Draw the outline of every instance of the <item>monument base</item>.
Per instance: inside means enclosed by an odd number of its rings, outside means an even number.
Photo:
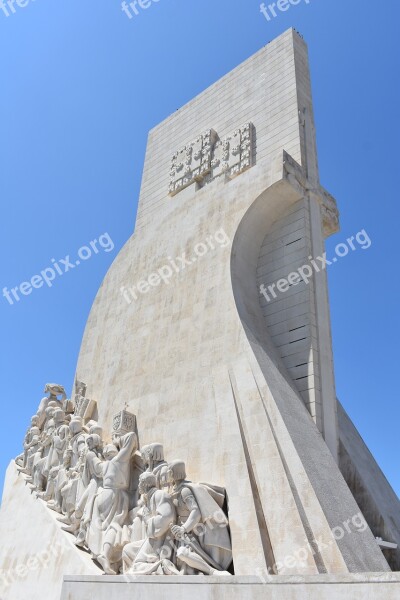
[[[153,577],[139,577],[129,581],[123,576],[108,577],[78,576],[65,576],[60,600],[86,600],[93,597],[97,600],[108,600],[113,597],[122,600],[186,600],[190,598],[194,600],[297,600],[301,599],[314,600],[350,600],[360,599],[377,600],[397,600],[400,596],[400,573],[366,573],[357,574],[306,576],[275,576],[266,582],[257,577],[205,577],[200,576],[172,577],[157,576]]]
[[[58,514],[48,509],[43,501],[36,498],[28,486],[23,476],[18,474],[15,463],[11,462],[7,471],[0,513],[0,600],[59,600],[63,577],[66,572],[85,575],[100,576],[102,572],[90,558],[89,554],[78,550],[74,544],[75,537],[61,530],[62,524],[57,521]]]

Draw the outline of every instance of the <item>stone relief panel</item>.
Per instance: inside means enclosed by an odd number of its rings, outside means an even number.
[[[253,128],[252,123],[247,123],[220,141],[216,132],[211,129],[174,154],[171,167],[169,193],[172,197],[193,183],[204,184],[222,176],[229,180],[244,172],[252,166]]]
[[[211,163],[212,169],[211,178],[213,179],[222,175],[226,175],[227,179],[231,179],[245,171],[251,166],[252,150],[252,124],[248,123],[240,128],[235,130],[233,134],[219,141],[215,145]]]
[[[169,191],[170,195],[174,195],[195,182],[201,182],[209,174],[211,169],[212,149],[217,137],[215,130],[210,129],[201,135],[195,140],[174,154],[171,167]]]

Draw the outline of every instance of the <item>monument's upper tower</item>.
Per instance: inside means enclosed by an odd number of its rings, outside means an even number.
[[[336,231],[338,222],[335,202],[319,185],[309,70],[305,43],[295,31],[289,30],[151,131],[149,137],[135,234],[116,261],[103,287],[89,321],[80,356],[78,375],[82,377],[90,370],[94,396],[119,398],[128,388],[133,397],[161,392],[155,372],[165,381],[170,381],[173,370],[172,356],[184,354],[190,372],[198,366],[192,353],[202,345],[203,362],[212,365],[228,359],[228,355],[217,357],[211,349],[215,344],[214,327],[206,334],[202,321],[220,313],[216,304],[210,309],[200,308],[202,296],[208,304],[211,294],[206,285],[218,286],[220,300],[226,308],[221,286],[222,277],[210,280],[209,263],[228,271],[222,253],[210,251],[203,261],[175,275],[168,283],[150,288],[143,294],[135,288],[138,282],[170,262],[168,258],[193,253],[195,245],[222,227],[232,241],[245,213],[265,190],[281,180],[289,181],[299,190],[296,198],[278,200],[274,212],[269,205],[260,225],[261,244],[252,266],[255,270],[247,295],[257,286],[259,291],[257,299],[266,330],[287,379],[299,394],[325,439],[336,461],[338,452],[337,414],[325,273],[300,281],[283,293],[269,287],[324,253],[324,237]],[[114,344],[124,350],[128,368],[116,368],[115,383],[109,388],[110,357],[115,357]],[[176,320],[181,303],[187,303],[187,316],[193,315],[193,320]],[[106,310],[112,333],[105,335],[103,319],[97,319]],[[109,398],[101,409],[109,418],[115,408]],[[195,290],[199,284],[204,289],[200,298]],[[120,292],[121,287],[132,304],[128,304]],[[149,320],[151,315],[152,331],[145,327]],[[197,307],[201,312],[201,320],[196,314]],[[229,343],[230,351],[238,347]],[[93,327],[92,320],[102,325]],[[158,339],[161,331],[165,341]],[[223,253],[229,257],[230,248]]]

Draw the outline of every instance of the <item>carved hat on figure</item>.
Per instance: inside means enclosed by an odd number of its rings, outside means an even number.
[[[74,416],[71,420],[69,427],[73,435],[75,435],[83,430],[83,421],[81,417]]]
[[[141,453],[146,463],[150,462],[150,458],[155,462],[164,461],[164,452],[163,445],[159,443],[154,443],[143,446],[141,450]]]
[[[156,477],[153,473],[149,472],[145,472],[140,475],[139,482],[139,489],[140,493],[145,494],[151,489],[157,487],[157,481]]]
[[[65,420],[65,414],[63,410],[58,408],[54,410],[54,419],[56,423],[63,423]]]
[[[103,436],[103,428],[99,425],[97,421],[91,420],[86,425],[86,427],[91,435],[94,434],[98,435],[101,439]]]
[[[186,469],[185,462],[181,460],[175,460],[168,464],[168,473],[170,481],[180,481],[186,479]]]
[[[86,440],[86,443],[90,451],[91,450],[95,448],[100,448],[102,444],[102,440],[100,436],[94,433],[89,435]]]

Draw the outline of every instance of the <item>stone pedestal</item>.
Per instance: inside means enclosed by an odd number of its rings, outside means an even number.
[[[267,582],[255,577],[208,578],[204,577],[155,577],[139,578],[128,583],[124,577],[65,577],[61,600],[87,600],[92,597],[98,600],[109,600],[114,597],[120,600],[208,600],[365,600],[397,600],[400,596],[400,574],[379,574],[366,573],[362,575],[329,576],[331,575],[301,577],[297,576],[276,576]]]

